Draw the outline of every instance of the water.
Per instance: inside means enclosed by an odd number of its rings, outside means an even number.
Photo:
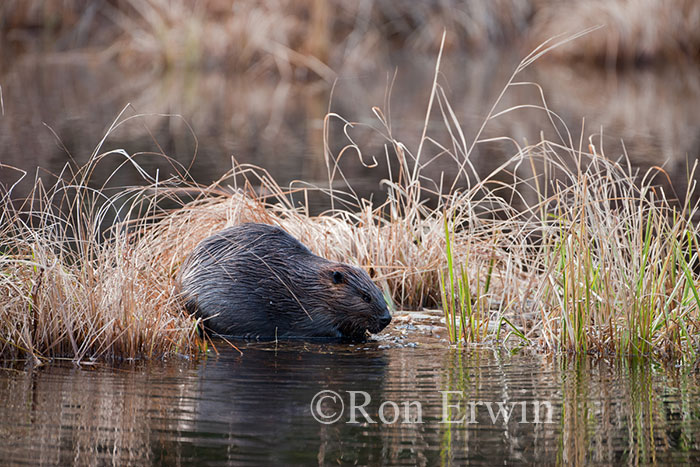
[[[0,457],[4,463],[45,464],[181,464],[324,465],[353,464],[357,465],[400,464],[404,465],[538,463],[546,465],[579,463],[632,464],[700,463],[700,375],[696,369],[661,365],[642,359],[610,362],[583,358],[575,360],[534,353],[511,354],[503,350],[443,348],[429,345],[387,349],[373,342],[356,345],[307,343],[243,344],[243,355],[219,342],[219,352],[195,362],[177,360],[112,367],[104,365],[77,367],[69,363],[54,363],[34,369],[5,368],[0,373]],[[337,423],[321,424],[311,414],[311,400],[320,390],[335,390],[346,406]],[[350,390],[356,392],[356,407],[371,398],[365,409],[372,422],[356,409],[356,423],[350,423]],[[338,406],[329,399],[319,407],[326,416],[338,412]],[[498,401],[513,410],[507,424],[498,410]],[[383,423],[378,410],[384,402],[383,419],[388,422],[398,415],[396,424]],[[416,401],[421,405],[422,423],[416,423]],[[535,403],[540,403],[540,423],[535,423]],[[403,407],[404,402],[413,403],[407,419]],[[442,423],[463,418],[474,423]],[[551,404],[551,420],[547,420],[547,404]],[[473,420],[469,403],[475,404]],[[494,422],[488,404],[498,418]],[[389,401],[398,404],[397,414]]]
[[[379,183],[389,175],[381,133],[387,133],[371,110],[377,105],[390,120],[393,137],[415,152],[421,135],[434,73],[436,54],[395,50],[385,56],[368,57],[363,68],[339,69],[337,82],[297,82],[252,73],[228,74],[216,70],[162,71],[140,68],[116,68],[84,56],[24,54],[0,73],[5,112],[0,119],[0,162],[29,172],[26,181],[13,189],[17,198],[29,194],[37,166],[46,182],[71,159],[84,165],[122,110],[121,120],[141,114],[112,131],[98,152],[125,149],[148,174],[161,180],[177,172],[172,162],[157,154],[164,153],[187,169],[195,181],[208,185],[232,168],[232,158],[264,168],[284,187],[295,179],[327,187],[328,173],[324,159],[323,118],[329,110],[360,125],[348,130],[339,119],[330,119],[329,144],[335,154],[350,142],[344,131],[360,146],[368,163],[376,156],[378,164],[374,169],[363,166],[353,151],[347,152],[340,164],[356,193],[381,201],[386,188]],[[662,66],[615,70],[584,67],[542,59],[517,77],[516,81],[539,83],[551,109],[560,116],[559,131],[568,126],[574,146],[586,149],[590,140],[612,160],[627,152],[633,166],[645,170],[654,166],[664,167],[665,175],[658,178],[659,184],[670,180],[677,196],[684,197],[689,167],[700,155],[700,70],[695,63],[669,63]],[[447,52],[442,60],[440,82],[469,143],[473,140],[491,108],[527,49],[490,47],[477,53]],[[481,139],[507,136],[520,144],[539,142],[541,134],[555,142],[561,142],[544,112],[525,108],[492,120],[485,128]],[[104,158],[94,169],[92,186],[99,187],[109,178],[111,187],[145,183],[129,163],[119,169],[125,158],[117,154]],[[482,177],[517,153],[514,144],[502,142],[478,144],[470,159]],[[518,106],[542,105],[538,89],[529,85],[510,88],[497,110]],[[423,174],[434,181],[454,173],[457,165],[445,155],[428,165]],[[452,145],[436,104],[427,134],[449,149]],[[0,166],[0,185],[11,186],[20,173]],[[327,199],[319,195],[310,198],[314,213],[329,207]],[[441,151],[428,143],[423,151],[424,163]]]

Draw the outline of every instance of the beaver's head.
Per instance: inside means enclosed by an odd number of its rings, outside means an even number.
[[[359,268],[340,263],[331,263],[320,269],[321,282],[328,293],[327,298],[327,305],[334,313],[333,321],[336,327],[344,337],[356,339],[365,337],[367,330],[371,333],[378,333],[390,323],[391,317],[387,304],[381,292],[365,271]]]

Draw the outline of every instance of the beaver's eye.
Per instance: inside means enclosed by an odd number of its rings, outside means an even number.
[[[362,299],[367,303],[371,303],[371,296],[368,294],[363,292],[361,295]]]
[[[334,271],[333,274],[333,281],[335,284],[339,284],[343,282],[344,280],[344,276],[342,272],[338,271]]]

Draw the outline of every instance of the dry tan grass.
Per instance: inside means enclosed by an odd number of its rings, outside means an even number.
[[[694,0],[665,1],[661,0],[596,0],[588,2],[541,0],[482,0],[478,1],[438,0],[419,2],[408,0],[372,0],[365,2],[276,0],[242,1],[203,0],[196,2],[181,0],[124,0],[96,3],[83,0],[48,1],[44,0],[9,0],[0,4],[0,33],[6,30],[9,41],[25,41],[31,30],[41,28],[48,34],[55,34],[60,48],[68,44],[115,59],[124,66],[197,69],[217,67],[228,71],[260,73],[273,71],[285,79],[313,79],[334,80],[334,71],[346,66],[360,69],[369,56],[380,57],[396,45],[414,50],[434,50],[444,30],[448,32],[446,47],[454,49],[480,50],[491,44],[513,44],[517,47],[527,34],[535,45],[552,36],[570,33],[597,25],[606,26],[603,31],[559,49],[553,56],[567,59],[630,64],[642,61],[699,59],[700,37],[697,26],[700,15],[700,8]]]
[[[693,0],[664,1],[660,0],[622,0],[617,1],[595,0],[584,2],[545,2],[535,16],[531,30],[534,45],[552,36],[568,33],[597,25],[606,26],[601,31],[582,40],[557,49],[551,56],[569,60],[631,65],[641,62],[696,60],[700,58],[700,3]]]
[[[400,308],[434,306],[440,302],[441,280],[448,268],[454,281],[465,275],[475,301],[484,305],[479,318],[497,326],[476,325],[480,339],[498,339],[503,320],[523,341],[551,350],[629,354],[696,355],[700,328],[698,233],[692,222],[698,206],[677,206],[646,177],[639,178],[624,159],[612,160],[595,147],[595,140],[574,142],[543,99],[529,107],[539,108],[550,120],[560,139],[524,146],[506,136],[496,139],[513,145],[513,157],[482,179],[471,165],[470,156],[475,146],[495,139],[481,139],[485,126],[518,108],[499,110],[500,99],[515,86],[537,86],[516,81],[518,75],[541,55],[569,40],[544,43],[521,62],[473,141],[465,138],[440,82],[439,56],[421,139],[414,149],[395,139],[381,109],[374,110],[380,124],[373,130],[384,136],[389,170],[385,182],[387,201],[379,205],[356,196],[340,168],[340,159],[357,150],[357,163],[371,166],[374,162],[351,143],[336,154],[325,140],[328,187],[281,188],[263,169],[235,164],[230,174],[211,186],[202,187],[181,179],[159,180],[149,177],[132,156],[121,150],[96,153],[86,166],[47,187],[37,179],[34,192],[23,205],[12,199],[12,187],[1,193],[3,206],[0,236],[0,334],[2,355],[66,356],[79,360],[98,358],[151,358],[174,353],[193,355],[206,344],[197,337],[195,324],[179,307],[174,279],[180,263],[200,240],[229,225],[245,222],[265,222],[282,226],[322,256],[359,265],[373,271],[376,280]],[[145,186],[113,192],[89,186],[96,165],[111,157],[121,157],[143,174]],[[318,216],[309,216],[305,201],[310,190],[326,193],[333,209]],[[424,170],[441,157],[452,162],[454,170],[435,180],[424,176]],[[448,139],[441,141],[431,136],[433,126],[441,124]],[[336,119],[350,126],[359,126],[330,113],[325,125]],[[452,335],[467,340],[464,327]],[[452,259],[447,258],[448,236]]]
[[[659,349],[674,355],[690,351],[697,331],[698,307],[682,274],[696,274],[687,267],[697,262],[697,251],[683,239],[695,232],[687,213],[672,218],[670,205],[642,194],[625,168],[594,153],[579,152],[578,174],[570,169],[570,151],[547,141],[518,152],[510,163],[546,167],[549,172],[560,171],[558,192],[537,191],[541,198],[526,211],[517,212],[488,187],[494,180],[482,180],[472,191],[444,194],[437,209],[427,209],[420,199],[393,197],[384,205],[351,212],[339,210],[313,218],[289,204],[289,191],[276,188],[262,171],[237,166],[232,175],[247,178],[251,183],[232,190],[220,187],[176,188],[164,183],[135,191],[132,220],[113,225],[106,239],[100,238],[98,224],[106,210],[87,207],[95,198],[71,198],[71,203],[83,203],[87,212],[56,212],[48,202],[68,187],[64,184],[42,196],[48,201],[32,208],[29,219],[18,211],[3,220],[1,270],[3,355],[68,356],[78,359],[155,357],[173,352],[191,354],[203,345],[195,335],[193,321],[182,314],[177,302],[174,279],[180,263],[198,241],[227,226],[244,222],[265,222],[282,226],[319,254],[332,259],[354,263],[375,271],[375,277],[401,309],[435,305],[439,302],[440,274],[446,267],[445,218],[453,231],[452,246],[456,263],[466,265],[471,285],[483,281],[487,263],[495,257],[496,265],[487,301],[493,303],[491,321],[507,316],[532,341],[546,348],[648,353]],[[177,199],[185,193],[198,193],[198,199],[172,211],[158,211],[156,206],[167,198]],[[669,267],[667,258],[681,254],[687,246],[689,259],[684,266]],[[644,247],[648,220],[657,232],[648,255]],[[537,178],[514,176],[513,188],[520,184],[532,186]],[[255,195],[252,186],[273,188],[274,195]],[[528,328],[519,317],[535,312],[534,324]],[[640,328],[638,322],[642,318],[657,322],[657,326]],[[658,326],[658,320],[670,313],[674,318]],[[594,300],[581,298],[587,290],[597,295]],[[584,328],[583,337],[571,334],[571,329]],[[638,328],[640,336],[622,336]]]

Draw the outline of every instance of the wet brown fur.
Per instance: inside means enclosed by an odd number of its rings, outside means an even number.
[[[368,332],[375,333],[380,331],[392,320],[381,292],[363,269],[319,257],[282,229],[271,225],[250,223],[224,229],[201,242],[183,263],[178,276],[178,282],[184,305],[188,312],[202,319],[206,329],[219,334],[250,338],[285,338],[332,337],[363,338]]]

